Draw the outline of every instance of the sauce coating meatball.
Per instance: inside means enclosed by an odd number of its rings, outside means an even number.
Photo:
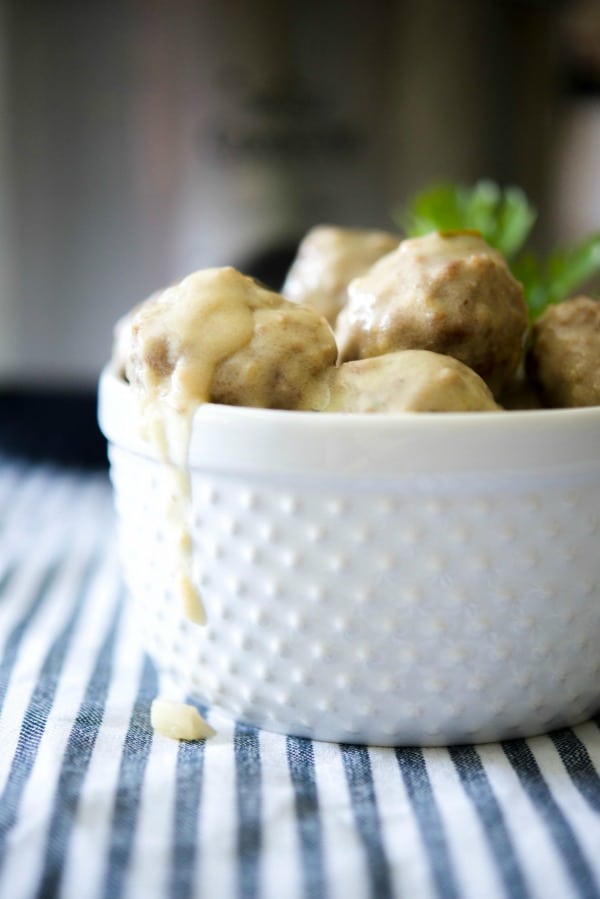
[[[129,381],[151,401],[160,398],[176,411],[189,414],[199,403],[212,402],[238,405],[293,409],[303,402],[316,377],[335,363],[337,352],[334,336],[326,320],[314,310],[291,303],[230,267],[200,270],[141,305],[131,321],[126,371]]]
[[[286,277],[282,293],[292,301],[308,305],[316,309],[333,324],[340,310],[347,301],[347,287],[351,280],[366,272],[375,261],[398,246],[400,237],[384,231],[357,229],[320,225],[311,229],[300,244],[297,255]]]
[[[512,275],[503,257],[474,232],[435,232],[403,241],[396,250],[377,261],[364,276],[352,281],[348,288],[349,301],[338,317],[336,328],[341,361],[361,359],[403,349],[424,349],[455,357],[476,371],[497,395],[513,376],[521,360],[528,319],[522,286]]]
[[[424,350],[406,350],[357,361],[345,362],[331,373],[329,382],[330,400],[324,411],[349,412],[407,412],[494,411],[499,410],[487,385],[474,371],[454,358]]]
[[[584,296],[580,296],[548,307],[532,328],[531,346],[527,362],[529,376],[536,386],[544,404],[553,407],[600,406],[600,301]]]

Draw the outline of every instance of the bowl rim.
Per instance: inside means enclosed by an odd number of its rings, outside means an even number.
[[[533,470],[561,467],[584,466],[600,471],[600,406],[574,408],[472,412],[430,412],[354,413],[295,411],[231,406],[205,403],[194,412],[189,452],[189,466],[260,471],[267,473],[362,473],[377,477],[404,473]],[[135,392],[111,363],[101,373],[98,391],[98,418],[101,430],[109,442],[145,457],[158,458],[157,452],[141,437]]]

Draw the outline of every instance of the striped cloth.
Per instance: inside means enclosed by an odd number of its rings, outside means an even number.
[[[219,735],[208,743],[178,744],[151,733],[148,707],[158,685],[152,665],[135,646],[117,562],[110,491],[105,475],[81,475],[3,462],[0,474],[0,898],[43,897],[165,899],[252,897],[315,899],[499,897],[600,897],[600,722],[596,721],[534,739],[448,749],[378,749],[319,743],[262,732],[205,709]]]

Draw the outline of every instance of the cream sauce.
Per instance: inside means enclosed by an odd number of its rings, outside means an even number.
[[[191,497],[188,457],[193,415],[198,405],[209,400],[212,378],[218,364],[248,344],[253,335],[253,317],[240,287],[239,276],[231,269],[195,273],[139,308],[132,320],[130,344],[126,362],[126,372],[138,395],[141,431],[165,464],[166,479],[165,524],[169,562],[168,578],[178,594],[181,614],[196,625],[206,624],[205,610],[192,573]],[[158,698],[152,703],[151,722],[155,730],[170,738],[192,740],[210,737],[215,733],[193,706]]]
[[[193,572],[192,509],[188,457],[194,411],[201,405],[232,384],[232,401],[248,405],[303,408],[324,406],[326,399],[318,374],[336,361],[337,349],[330,327],[315,311],[294,305],[231,268],[198,271],[137,308],[129,324],[129,334],[121,335],[120,347],[126,347],[125,372],[138,399],[140,429],[143,437],[152,444],[162,462],[165,475],[164,524],[168,590],[175,590],[182,615],[199,626],[206,623],[206,613],[196,584],[198,572]],[[160,732],[182,739],[198,739],[201,719],[194,707],[157,700],[153,707],[153,724]]]
[[[151,711],[151,723],[154,730],[166,737],[173,739],[191,741],[210,738],[216,734],[215,730],[204,720],[196,708],[191,705],[161,698],[157,698],[152,702]]]
[[[171,582],[175,584],[184,616],[195,623],[204,624],[206,619],[202,601],[192,576],[191,506],[188,454],[194,410],[202,403],[209,401],[212,380],[217,366],[249,343],[253,334],[253,316],[247,300],[247,290],[254,284],[231,268],[198,271],[141,306],[132,320],[129,353],[126,363],[126,372],[138,396],[142,432],[168,467],[166,513],[165,521],[171,552]]]

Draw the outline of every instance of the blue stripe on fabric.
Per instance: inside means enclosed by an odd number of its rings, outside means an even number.
[[[57,491],[65,492],[65,479],[61,479],[53,472],[47,471],[37,466],[27,467],[22,470],[21,483],[15,482],[9,498],[5,497],[0,506],[3,514],[0,518],[0,538],[4,538],[5,534],[17,534],[27,542],[31,533],[31,521],[35,520],[39,533],[44,532],[56,517],[56,511],[52,520],[48,521],[47,499],[48,495],[54,497]],[[65,497],[63,501],[63,508],[68,509],[69,499]]]
[[[3,513],[8,510],[8,506],[12,506],[12,498],[20,492],[22,486],[21,482],[24,478],[26,474],[25,469],[19,466],[11,466],[10,462],[0,454],[0,468],[4,476],[2,479],[4,482],[0,488],[4,493],[0,497],[0,512]],[[0,528],[4,522],[4,517],[2,513],[0,516]]]
[[[149,657],[145,655],[140,678],[138,689],[123,746],[114,802],[111,832],[103,894],[106,899],[119,899],[125,889],[138,818],[144,776],[152,744],[153,734],[150,718],[150,706],[158,691],[158,681],[155,669]]]
[[[502,810],[493,791],[479,755],[473,746],[455,746],[448,749],[464,789],[475,808],[484,830],[506,891],[506,895],[512,899],[526,899],[530,894],[507,828]]]
[[[586,748],[582,742],[571,729],[562,729],[549,734],[552,741],[573,783],[590,807],[596,812],[600,812],[600,777],[597,769],[591,760]]]
[[[43,664],[23,720],[15,752],[4,791],[0,798],[0,870],[4,862],[7,845],[7,836],[17,818],[21,798],[36,759],[38,750],[53,704],[64,662],[74,632],[82,613],[88,593],[88,586],[96,566],[96,560],[94,559],[87,564],[76,592],[79,599],[67,624],[53,642]],[[39,591],[36,599],[30,608],[27,620],[31,617],[31,609],[41,602],[39,594],[45,591]]]
[[[373,899],[386,899],[393,896],[389,864],[384,848],[368,749],[361,746],[340,744],[344,768],[356,824],[366,855],[370,891]]]
[[[0,510],[2,513],[0,516],[0,537],[2,537],[14,520],[15,514],[19,514],[17,502],[22,496],[23,490],[30,488],[32,478],[30,477],[28,472],[24,471],[17,475],[7,491],[8,495],[3,496],[0,505]],[[18,476],[22,480],[16,480]],[[29,500],[31,498],[25,497]]]
[[[505,741],[501,745],[523,788],[543,820],[570,876],[579,896],[589,899],[600,899],[600,889],[595,877],[586,860],[569,823],[551,793],[549,788],[530,748],[524,740],[517,739],[510,741]]]
[[[459,895],[455,873],[441,817],[427,771],[422,749],[415,747],[405,747],[394,750],[404,782],[421,833],[423,844],[428,856],[433,878],[439,895],[443,899],[458,899]]]
[[[286,738],[286,752],[289,772],[294,792],[295,809],[301,853],[303,884],[303,892],[305,899],[326,899],[327,895],[322,828],[320,817],[313,746],[311,740],[292,736]]]
[[[178,750],[176,769],[176,779],[174,808],[173,847],[169,889],[169,895],[174,899],[192,899],[196,894],[196,883],[197,857],[200,850],[199,837],[199,821],[202,793],[205,751],[205,740],[192,742],[181,741]],[[206,717],[206,709],[200,707],[200,713]]]
[[[237,885],[239,899],[254,899],[260,895],[260,856],[262,844],[262,778],[259,739],[259,731],[252,726],[237,722],[235,727],[233,741],[236,782],[236,798],[238,822],[237,841],[238,866],[237,870],[238,880]]]
[[[10,584],[10,582],[15,573],[16,567],[15,563],[11,563],[5,568],[0,577],[0,603],[6,598],[4,594]]]
[[[63,757],[53,809],[51,814],[48,841],[37,896],[41,898],[57,895],[62,874],[69,837],[74,826],[82,787],[103,720],[107,696],[113,669],[113,659],[119,622],[123,604],[120,596],[109,627],[98,653],[94,669],[88,682],[83,700],[74,722]]]
[[[59,569],[59,563],[53,563],[44,572],[35,590],[34,596],[22,618],[13,627],[7,638],[4,653],[0,663],[0,713],[2,709],[12,673],[20,648],[23,638],[36,615],[44,603],[55,580]]]

